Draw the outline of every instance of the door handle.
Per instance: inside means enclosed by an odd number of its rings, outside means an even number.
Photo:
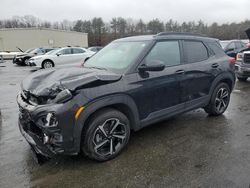
[[[214,63],[214,65],[213,63],[211,67],[214,68],[216,68],[220,65],[218,63]]]
[[[178,74],[184,74],[186,72],[183,70],[179,70],[174,73]]]

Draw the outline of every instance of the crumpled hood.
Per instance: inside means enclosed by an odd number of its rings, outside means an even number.
[[[36,96],[47,96],[55,97],[58,93],[64,89],[68,89],[72,91],[82,88],[86,87],[86,85],[90,87],[95,82],[99,82],[99,85],[103,85],[109,83],[117,81],[121,78],[121,75],[116,74],[108,71],[91,68],[73,67],[74,68],[61,69],[57,69],[40,70],[30,75],[24,79],[21,85],[22,90],[27,91]]]

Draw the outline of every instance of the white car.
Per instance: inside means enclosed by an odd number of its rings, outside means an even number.
[[[64,48],[56,49],[49,52],[43,55],[33,57],[28,61],[28,65],[32,66],[36,66],[38,68],[44,68],[59,67],[63,67],[75,65],[81,65],[82,61],[83,62],[96,53],[87,49],[78,47],[66,47]]]

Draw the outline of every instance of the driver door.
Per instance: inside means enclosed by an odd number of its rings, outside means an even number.
[[[56,60],[57,60],[56,62],[56,66],[65,66],[71,62],[72,56],[72,49],[70,48],[66,48],[64,49],[63,49],[59,52],[58,53]]]
[[[133,94],[138,107],[141,120],[148,121],[159,118],[159,117],[163,117],[167,114],[173,113],[184,109],[184,103],[182,103],[181,98],[182,91],[180,87],[180,80],[183,74],[182,69],[182,57],[180,48],[180,44],[178,40],[171,40],[166,41],[160,41],[156,43],[148,54],[143,61],[142,64],[149,65],[153,62],[157,61],[161,61],[165,65],[165,69],[163,71],[159,71],[153,72],[154,71],[138,72],[138,83],[140,86],[137,92],[135,91]]]

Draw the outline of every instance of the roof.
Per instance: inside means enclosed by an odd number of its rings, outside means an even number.
[[[218,39],[214,38],[207,37],[199,34],[190,33],[178,32],[164,32],[154,35],[144,35],[128,37],[115,40],[116,42],[125,41],[146,41],[150,40],[165,39],[194,39],[206,41],[218,41]]]

